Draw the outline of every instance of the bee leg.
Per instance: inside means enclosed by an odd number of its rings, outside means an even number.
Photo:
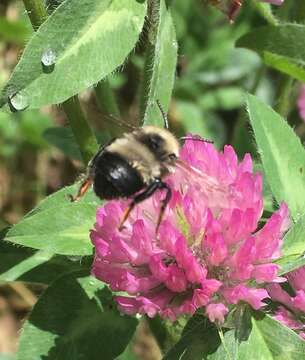
[[[87,191],[91,185],[92,183],[92,179],[88,177],[81,183],[81,184],[77,194],[78,195],[74,196],[70,194],[68,195],[72,203],[73,202],[78,201]]]
[[[121,231],[124,229],[124,224],[127,219],[128,219],[129,215],[135,206],[136,204],[134,200],[133,200],[126,210],[125,211],[119,226],[118,228],[120,232]]]
[[[159,188],[162,189],[166,190],[166,195],[164,199],[162,200],[161,205],[156,228],[156,234],[157,234],[161,223],[164,215],[165,210],[172,196],[172,192],[171,189],[166,183],[160,182]]]
[[[163,183],[160,179],[155,179],[144,191],[139,194],[135,196],[128,208],[126,210],[119,226],[119,232],[123,229],[125,221],[126,221],[129,215],[133,209],[136,205],[137,204],[143,201],[153,195],[154,192],[159,189],[167,189],[167,193],[166,197],[162,202],[160,214],[162,211],[161,217],[161,219],[159,214],[159,217],[158,222],[162,220],[162,215],[164,212],[166,206],[170,199],[171,195],[171,191],[167,184]],[[163,206],[165,208],[162,210]]]

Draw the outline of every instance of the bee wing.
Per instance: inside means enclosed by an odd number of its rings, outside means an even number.
[[[113,115],[111,114],[106,114],[108,115],[103,114],[104,118],[108,120],[114,124],[119,126],[130,131],[133,131],[139,129],[139,126],[135,126],[121,119],[119,119]]]
[[[202,171],[187,163],[180,159],[177,159],[176,164],[177,168],[178,168],[185,172],[189,175],[194,178],[194,177],[198,179],[202,184],[202,188],[204,192],[209,193],[213,193],[213,197],[220,199],[227,200],[229,195],[231,191],[229,187],[219,183],[216,179],[210,176]]]

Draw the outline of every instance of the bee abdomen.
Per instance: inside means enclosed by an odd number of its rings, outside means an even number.
[[[113,152],[103,151],[95,160],[91,166],[94,173],[93,187],[96,195],[102,199],[110,199],[126,197],[133,195],[144,187],[144,182],[139,172],[133,167],[123,157],[118,154]]]

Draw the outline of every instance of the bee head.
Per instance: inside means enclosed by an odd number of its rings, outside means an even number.
[[[145,126],[139,131],[138,140],[145,144],[154,155],[158,161],[162,162],[166,165],[174,165],[176,160],[179,155],[179,142],[171,132],[166,129],[160,128],[153,126]]]

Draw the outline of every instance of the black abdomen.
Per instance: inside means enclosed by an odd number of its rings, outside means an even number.
[[[143,188],[144,184],[141,176],[138,171],[131,166],[123,157],[115,153],[104,151],[96,157],[91,165],[92,170],[94,173],[94,177],[93,187],[96,195],[102,199],[111,199],[123,197],[128,197],[134,194]]]

